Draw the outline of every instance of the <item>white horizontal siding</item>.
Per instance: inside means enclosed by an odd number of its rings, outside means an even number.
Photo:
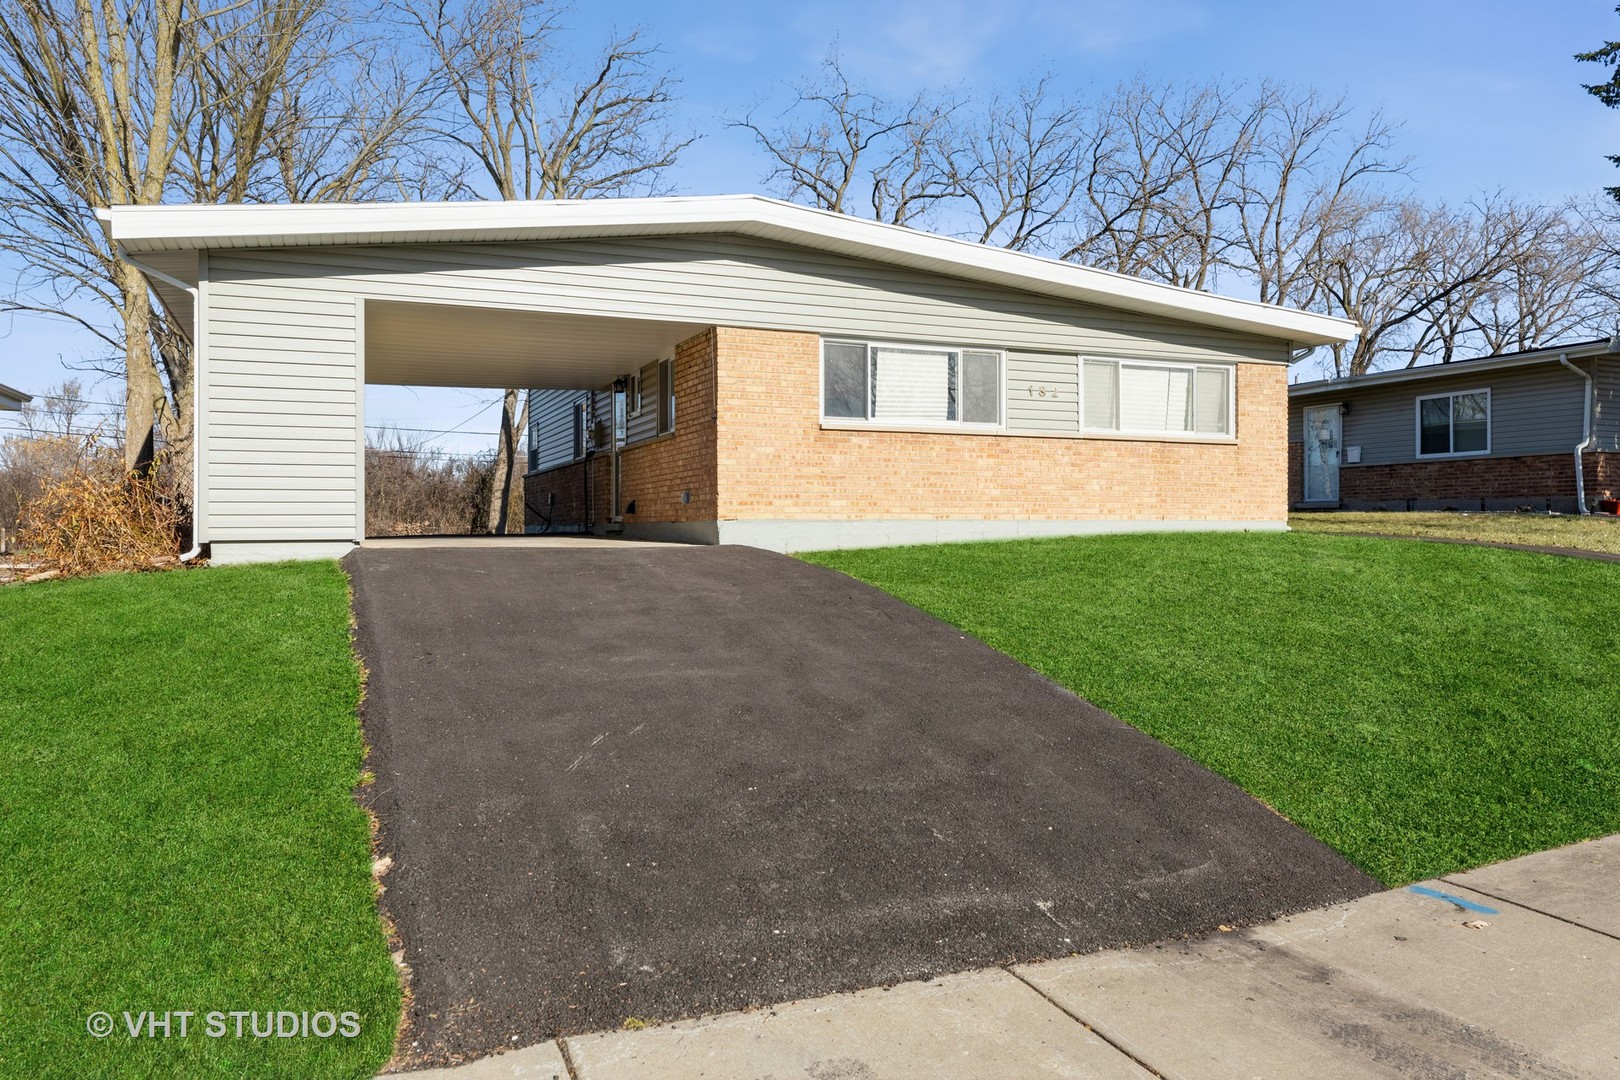
[[[945,339],[982,347],[1096,351],[1143,357],[1286,360],[1286,343],[1044,297],[742,237],[724,236],[471,245],[359,248],[315,248],[213,254],[210,274],[232,284],[285,276],[343,293],[404,301],[481,304],[589,315],[826,332],[923,341]]]
[[[207,285],[206,353],[203,367],[207,408],[204,438],[206,540],[355,539],[360,533],[357,458],[359,445],[358,322],[356,300],[345,292],[285,279],[249,283],[212,280]]]
[[[1075,354],[1043,354],[1016,352],[1007,355],[1007,425],[1011,430],[1074,432],[1079,431],[1080,401],[1078,374],[1079,360]]]

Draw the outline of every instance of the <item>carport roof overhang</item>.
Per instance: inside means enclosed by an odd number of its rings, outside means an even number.
[[[110,237],[129,254],[171,273],[185,262],[173,257],[200,250],[559,240],[701,234],[743,235],[1063,299],[1312,346],[1347,341],[1356,334],[1357,325],[1342,319],[1176,287],[1039,256],[954,239],[752,195],[570,200],[566,201],[285,205],[121,206],[101,213]]]
[[[366,383],[425,386],[508,387],[567,389],[602,387],[651,358],[671,355],[676,344],[706,329],[704,324],[584,316],[482,307],[371,300],[366,302],[364,349]]]

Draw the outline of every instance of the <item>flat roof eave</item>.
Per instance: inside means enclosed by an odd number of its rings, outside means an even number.
[[[1423,365],[1415,367],[1291,384],[1288,389],[1289,397],[1303,397],[1344,392],[1363,388],[1494,371],[1557,361],[1560,355],[1573,359],[1583,359],[1601,355],[1620,354],[1620,350],[1611,347],[1610,339],[1564,344],[1514,353]]]
[[[1168,285],[1072,263],[746,194],[736,195],[504,202],[153,206],[120,206],[100,213],[111,238],[132,255],[182,250],[531,241],[688,234],[741,234],[1083,303],[1126,310],[1309,346],[1345,342],[1355,335],[1358,326],[1344,319]]]

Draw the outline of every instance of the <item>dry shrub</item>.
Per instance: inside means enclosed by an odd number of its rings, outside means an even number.
[[[366,447],[366,533],[370,536],[459,535],[487,532],[487,504],[491,465],[485,457],[471,458],[445,454],[396,437],[379,446]]]
[[[172,561],[178,553],[184,520],[173,499],[165,494],[159,479],[130,477],[105,462],[92,461],[75,467],[47,483],[42,492],[25,507],[20,538],[22,546],[65,575],[85,575],[114,571],[143,570]]]

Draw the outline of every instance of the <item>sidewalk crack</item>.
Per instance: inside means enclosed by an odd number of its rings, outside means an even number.
[[[1539,914],[1578,928],[1620,942],[1620,936],[1561,915],[1539,908],[1527,903],[1491,892],[1476,885],[1459,882],[1443,876],[1438,879],[1453,887],[1472,891],[1510,905]]]
[[[560,1036],[555,1039],[555,1043],[561,1055],[570,1080],[582,1080],[579,1071],[565,1038]]]
[[[1001,969],[1030,989],[1048,1003],[1144,1070],[1160,1080],[1167,1080],[1166,1074],[1160,1071],[1102,1030],[1079,1015],[1021,974],[1012,965],[1001,965]]]

